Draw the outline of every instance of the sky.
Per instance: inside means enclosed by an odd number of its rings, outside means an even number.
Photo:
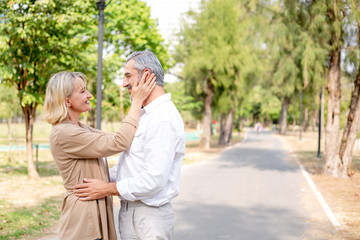
[[[166,43],[171,43],[175,41],[174,33],[178,32],[180,28],[180,24],[181,16],[185,13],[190,9],[197,10],[201,0],[143,0],[151,9],[151,18],[158,20],[158,25],[160,34],[162,35]],[[165,82],[173,82],[178,80],[174,75],[166,74],[165,77]],[[178,72],[180,69],[171,69],[170,72]],[[173,49],[172,45],[170,45],[170,49]]]
[[[176,40],[173,37],[175,32],[179,30],[181,15],[185,13],[190,9],[197,9],[200,2],[200,0],[143,0],[151,9],[151,17],[158,20],[160,33],[164,38],[168,42]]]

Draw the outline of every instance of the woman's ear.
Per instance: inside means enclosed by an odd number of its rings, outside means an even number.
[[[66,107],[70,108],[71,107],[71,103],[69,98],[66,98],[65,103],[66,103]]]

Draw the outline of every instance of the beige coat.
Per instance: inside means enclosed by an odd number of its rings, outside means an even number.
[[[108,133],[91,128],[83,124],[78,125],[69,120],[65,120],[58,124],[53,126],[50,135],[50,144],[51,152],[61,176],[66,192],[63,201],[59,223],[60,239],[73,240],[93,240],[99,238],[103,240],[116,240],[116,234],[113,217],[112,202],[112,197],[108,197],[92,201],[80,201],[74,194],[74,185],[82,183],[84,178],[100,179],[109,182],[109,176],[107,162],[102,161],[102,157],[110,156],[125,150],[130,146],[137,127],[137,120],[133,118],[128,117],[124,120],[120,130],[116,133]]]

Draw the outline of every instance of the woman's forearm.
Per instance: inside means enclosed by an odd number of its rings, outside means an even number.
[[[136,119],[138,119],[140,115],[140,111],[143,103],[143,101],[137,99],[133,99],[132,102],[131,106],[128,113],[128,116],[132,117]]]

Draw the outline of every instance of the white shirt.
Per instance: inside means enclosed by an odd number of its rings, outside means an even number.
[[[117,189],[120,194],[120,199],[131,201],[139,200],[150,206],[160,206],[171,201],[175,197],[179,194],[181,165],[185,154],[185,134],[183,121],[177,109],[171,100],[171,94],[166,94],[157,98],[141,110],[138,127],[133,142],[128,150],[120,154],[118,166],[113,167],[110,171],[111,182],[116,180],[116,185]]]

